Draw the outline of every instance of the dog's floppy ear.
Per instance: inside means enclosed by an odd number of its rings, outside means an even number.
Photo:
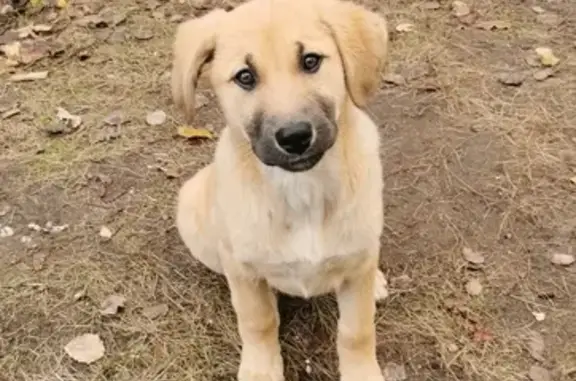
[[[345,72],[346,85],[353,102],[359,107],[363,107],[378,88],[380,83],[381,73],[387,62],[388,36],[387,24],[383,17],[359,5],[350,2],[338,0],[319,0],[320,10],[320,17],[331,32],[337,44]]]
[[[173,62],[171,82],[173,99],[176,106],[184,111],[185,116],[187,123],[191,122],[194,116],[194,101],[195,91],[197,84],[198,78],[204,65],[212,59],[214,54],[218,29],[222,19],[226,12],[220,9],[216,9],[205,15],[199,18],[186,21],[179,25],[176,34],[175,41],[173,47]]]

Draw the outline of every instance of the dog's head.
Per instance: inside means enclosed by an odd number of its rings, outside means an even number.
[[[362,108],[378,87],[380,75],[386,61],[388,35],[385,21],[378,15],[358,5],[340,0],[252,0],[229,12],[215,10],[202,17],[184,22],[179,26],[174,47],[174,62],[172,76],[172,90],[175,103],[184,110],[187,119],[190,123],[194,113],[194,94],[199,76],[205,65],[210,63],[210,79],[226,118],[226,122],[235,136],[249,142],[255,155],[266,165],[279,167],[292,172],[307,170],[315,166],[336,140],[338,129],[337,120],[349,101]]]

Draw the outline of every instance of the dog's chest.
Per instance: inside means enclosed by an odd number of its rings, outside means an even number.
[[[237,258],[251,271],[264,278],[275,288],[289,294],[306,297],[329,292],[338,287],[345,277],[359,265],[365,258],[362,248],[369,241],[359,226],[352,221],[345,221],[345,215],[330,218],[329,213],[335,212],[329,209],[337,196],[335,183],[330,189],[329,181],[320,182],[312,178],[302,177],[292,181],[280,179],[276,185],[283,197],[282,208],[273,208],[276,212],[261,220],[259,228],[266,233],[258,238],[252,237],[250,250],[242,250],[244,258]]]

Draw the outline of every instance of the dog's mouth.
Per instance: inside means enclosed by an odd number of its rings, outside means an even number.
[[[310,170],[318,164],[324,155],[324,151],[319,153],[305,156],[306,157],[300,157],[290,160],[286,161],[286,162],[279,165],[282,169],[291,172],[302,172]]]

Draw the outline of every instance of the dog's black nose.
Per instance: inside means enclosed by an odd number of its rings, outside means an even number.
[[[276,141],[281,148],[289,154],[300,155],[304,153],[310,146],[313,138],[313,132],[311,124],[308,122],[297,122],[289,124],[289,125],[278,130],[275,134]]]

